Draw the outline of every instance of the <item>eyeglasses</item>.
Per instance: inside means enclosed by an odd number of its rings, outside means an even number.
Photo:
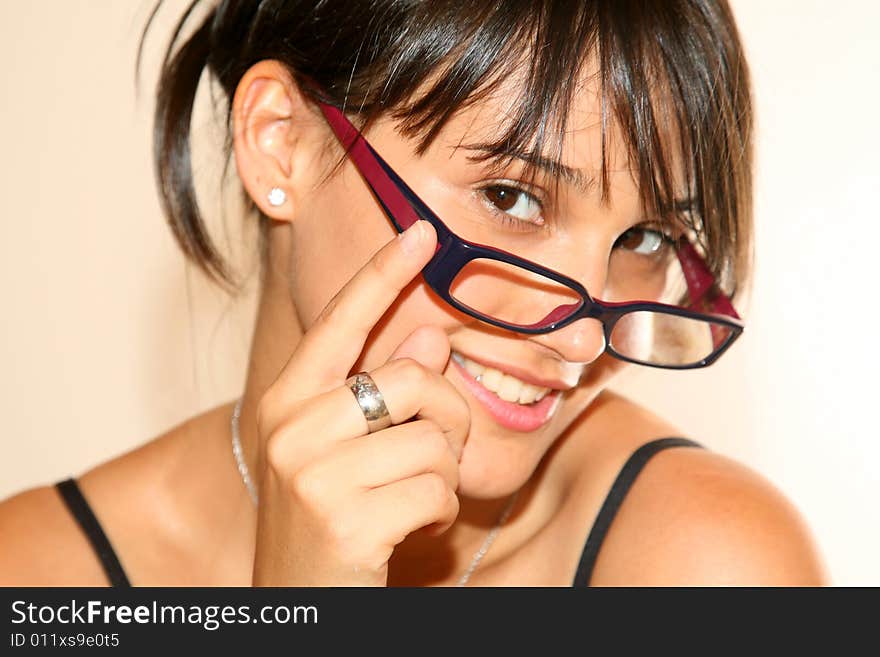
[[[487,324],[523,334],[545,334],[584,318],[598,319],[603,327],[606,353],[627,362],[668,369],[692,369],[708,366],[718,359],[742,333],[745,325],[717,283],[709,268],[684,234],[674,241],[677,260],[674,264],[685,285],[689,303],[687,307],[647,300],[612,302],[593,298],[577,280],[509,252],[460,238],[420,199],[373,148],[338,107],[318,101],[320,109],[356,168],[367,182],[396,231],[402,232],[420,218],[428,221],[435,227],[439,241],[434,255],[421,272],[426,284],[452,307]],[[529,301],[518,304],[513,301],[524,298]],[[633,290],[644,291],[636,285]]]

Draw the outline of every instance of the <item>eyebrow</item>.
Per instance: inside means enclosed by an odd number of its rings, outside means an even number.
[[[580,193],[587,195],[597,184],[597,177],[586,175],[582,170],[570,167],[561,163],[530,152],[510,150],[499,151],[477,143],[476,145],[462,145],[466,150],[489,154],[492,160],[498,161],[507,158],[521,160],[536,167],[549,175],[553,175],[554,172],[566,182],[576,188]],[[696,213],[698,198],[692,195],[686,194],[681,197],[673,199],[670,206],[663,207],[662,211],[685,212]],[[469,156],[469,159],[476,160],[483,159],[478,156]]]
[[[582,170],[570,167],[561,163],[536,154],[522,151],[503,151],[499,153],[495,150],[481,145],[464,145],[465,149],[491,155],[493,160],[510,159],[520,160],[535,167],[549,175],[557,175],[568,184],[574,187],[581,193],[587,195],[597,184],[597,177],[586,175]],[[469,159],[475,160],[484,159],[478,156],[469,156]]]

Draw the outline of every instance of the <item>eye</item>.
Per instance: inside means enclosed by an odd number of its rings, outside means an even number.
[[[509,185],[502,185],[496,184],[482,189],[481,193],[489,204],[492,211],[503,219],[513,218],[521,222],[532,223],[536,225],[543,225],[544,221],[540,214],[542,207],[541,202],[533,195],[522,189]]]
[[[674,245],[674,238],[654,225],[648,224],[640,224],[630,228],[620,235],[616,241],[615,245],[642,255],[655,255],[665,248]]]

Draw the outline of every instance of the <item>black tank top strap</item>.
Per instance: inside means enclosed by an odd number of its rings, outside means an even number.
[[[55,484],[65,503],[90,542],[110,582],[112,587],[131,587],[130,583],[111,544],[74,478],[69,478]]]
[[[690,439],[678,437],[667,437],[653,440],[636,449],[621,469],[602,505],[590,532],[580,559],[573,586],[588,586],[601,545],[610,526],[624,498],[640,471],[652,456],[663,449],[681,446],[702,447],[704,446]]]
[[[573,586],[588,586],[594,565],[604,538],[626,494],[642,468],[655,453],[667,448],[681,446],[704,447],[695,441],[678,437],[669,437],[653,440],[639,447],[629,458],[620,471],[602,505],[589,535],[580,559]],[[112,586],[117,587],[131,587],[130,583],[113,548],[95,515],[82,493],[74,478],[68,478],[55,484],[65,503],[90,542]]]

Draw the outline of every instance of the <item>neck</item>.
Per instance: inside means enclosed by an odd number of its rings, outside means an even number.
[[[260,400],[271,385],[278,377],[303,334],[300,321],[293,309],[284,285],[275,276],[268,278],[264,284],[258,307],[251,347],[248,370],[242,400],[239,421],[239,432],[243,456],[255,487],[259,491],[265,468],[265,446],[257,435],[256,416]],[[244,483],[240,481],[242,490],[247,493]]]

